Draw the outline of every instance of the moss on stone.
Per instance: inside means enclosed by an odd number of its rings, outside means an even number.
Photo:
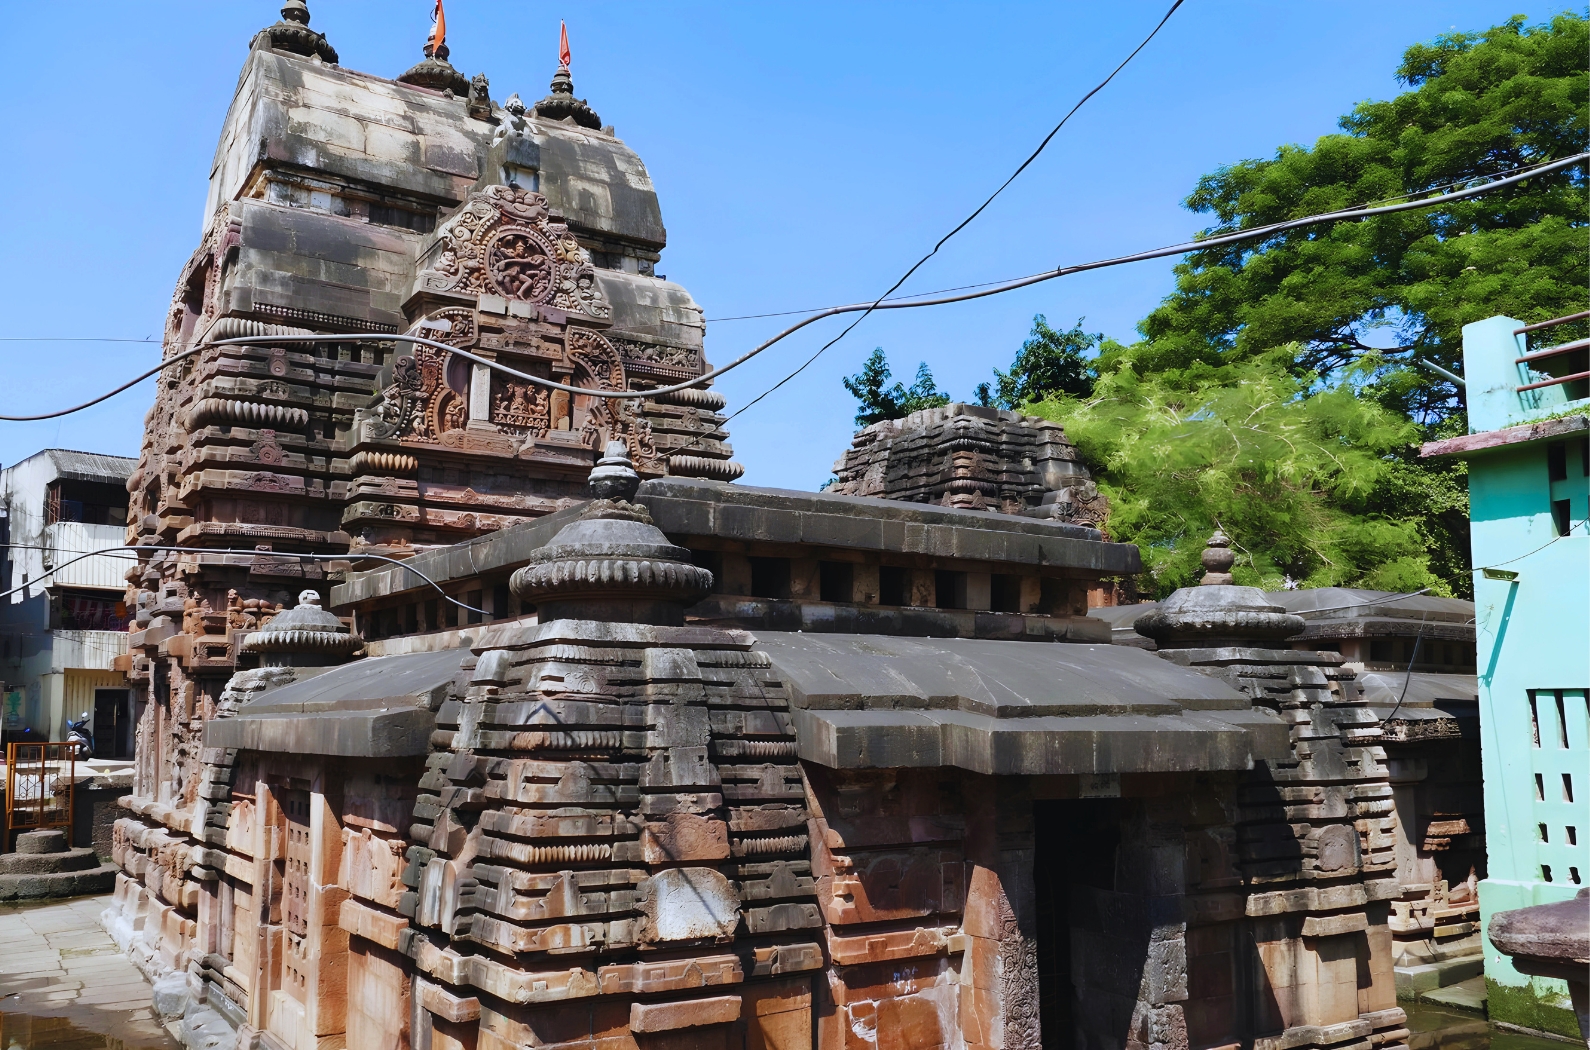
[[[1489,1020],[1563,1036],[1576,1040],[1581,1038],[1577,1020],[1566,995],[1550,997],[1543,995],[1534,982],[1521,986],[1501,984],[1487,976],[1486,981],[1488,999],[1487,1008]]]

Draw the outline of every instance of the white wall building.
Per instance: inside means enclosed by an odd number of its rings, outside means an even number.
[[[116,657],[126,652],[128,614],[123,573],[134,563],[127,553],[118,552],[72,561],[80,555],[124,545],[128,496],[125,486],[137,462],[131,458],[48,448],[0,472],[0,508],[5,512],[0,590],[16,590],[0,601],[0,677],[4,682],[3,726],[5,739],[65,740],[67,718],[92,713],[97,757],[131,757],[133,742],[133,720],[126,680],[112,665]]]

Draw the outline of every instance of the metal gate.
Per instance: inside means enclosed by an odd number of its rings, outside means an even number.
[[[75,788],[75,765],[77,745],[69,743],[9,743],[6,749],[6,837],[3,845],[8,849],[12,847],[14,833],[55,827],[65,828],[70,836]]]

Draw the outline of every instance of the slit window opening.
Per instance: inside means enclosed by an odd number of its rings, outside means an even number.
[[[1577,845],[1577,831],[1576,826],[1570,825],[1565,827],[1565,838],[1568,845]]]
[[[1554,881],[1550,865],[1542,864],[1541,867],[1542,877],[1543,881],[1549,883]]]
[[[1569,748],[1568,728],[1565,701],[1562,692],[1558,691],[1555,696],[1560,743],[1561,748]]]
[[[1537,823],[1539,841],[1545,843],[1549,842],[1548,824],[1544,823]]]
[[[1532,727],[1532,740],[1534,748],[1540,748],[1541,742],[1538,703],[1538,699],[1532,692],[1529,697],[1529,704]]]
[[[1535,773],[1535,785],[1537,801],[1544,801],[1544,783],[1543,774]]]
[[[1563,801],[1570,803],[1574,802],[1572,778],[1570,773],[1561,773],[1562,781],[1562,793]]]

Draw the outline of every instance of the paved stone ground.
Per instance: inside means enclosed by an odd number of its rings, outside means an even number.
[[[152,1015],[150,986],[99,925],[98,916],[109,905],[109,896],[97,896],[0,909],[0,1046],[10,1050],[97,1050],[101,1047],[131,1050],[166,1050],[178,1045]]]

